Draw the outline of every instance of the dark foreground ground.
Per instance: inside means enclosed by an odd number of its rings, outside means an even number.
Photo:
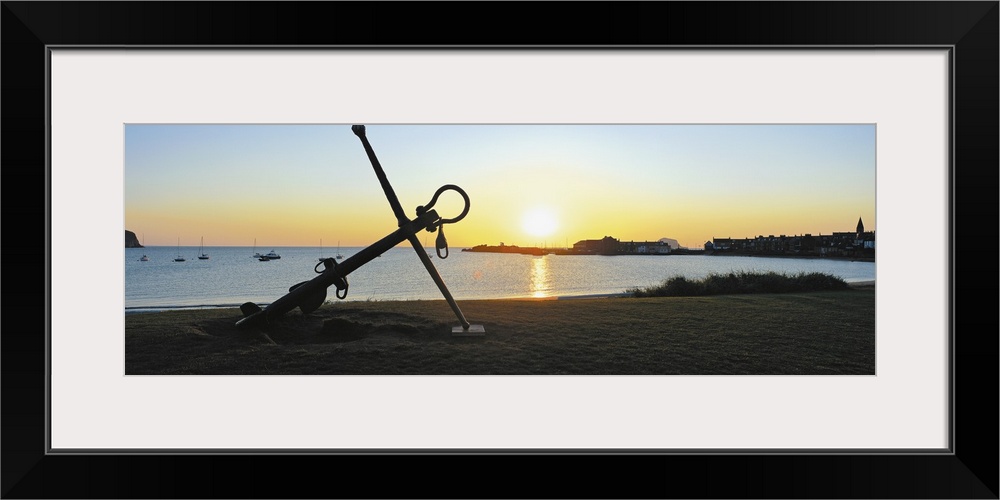
[[[125,315],[125,374],[157,374],[285,374],[446,375],[475,374],[668,375],[875,374],[875,292],[873,287],[842,291],[793,294],[715,296],[710,297],[606,298],[563,300],[504,300],[458,301],[468,321],[486,326],[485,337],[452,337],[451,328],[459,323],[445,301],[369,302],[330,302],[307,316],[294,311],[264,329],[245,331],[233,326],[241,316],[238,309],[179,311]]]

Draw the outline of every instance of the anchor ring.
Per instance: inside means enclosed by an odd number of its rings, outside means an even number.
[[[416,212],[418,216],[422,215],[432,208],[436,203],[440,195],[444,192],[450,190],[456,191],[463,197],[465,204],[463,211],[456,217],[449,219],[440,219],[436,225],[449,224],[455,223],[463,219],[469,211],[470,207],[470,201],[469,197],[465,191],[456,185],[451,184],[447,184],[437,190],[428,204],[424,206],[418,206]]]

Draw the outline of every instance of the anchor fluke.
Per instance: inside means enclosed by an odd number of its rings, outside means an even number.
[[[259,307],[259,306],[251,302],[246,302],[239,307],[244,317],[238,321],[237,321],[235,325],[240,328],[245,328],[258,323],[266,317],[267,312]]]
[[[244,317],[248,317],[263,310],[253,302],[246,302],[239,307]]]
[[[326,289],[323,289],[311,295],[304,297],[298,306],[302,313],[307,314],[312,312],[319,308],[326,300]]]

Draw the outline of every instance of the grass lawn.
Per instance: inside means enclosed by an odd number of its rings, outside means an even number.
[[[262,329],[244,330],[234,327],[241,316],[239,309],[189,310],[125,315],[125,374],[154,374],[299,375],[303,374],[424,375],[773,375],[778,374],[875,375],[875,289],[870,288],[801,293],[723,295],[692,297],[604,298],[561,300],[505,300],[457,301],[469,322],[486,326],[485,337],[451,337],[451,327],[459,324],[445,301],[330,302],[307,316],[294,311]]]

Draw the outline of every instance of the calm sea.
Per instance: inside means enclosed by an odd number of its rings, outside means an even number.
[[[832,274],[850,282],[875,280],[875,263],[822,259],[700,256],[539,256],[465,252],[453,247],[447,259],[433,257],[432,261],[456,300],[504,298],[561,297],[619,294],[630,288],[652,286],[679,274],[695,280],[714,272],[747,271],[772,271],[781,273],[818,272]],[[198,260],[199,247],[125,248],[125,311],[189,307],[237,306],[249,300],[263,305],[283,296],[291,285],[317,277],[314,268],[320,256],[333,257],[337,251],[315,247],[273,248],[282,258],[265,262],[252,258],[253,249],[249,247],[205,247],[209,260]],[[435,300],[443,298],[412,248],[401,244],[348,275],[349,291],[346,300]],[[363,248],[340,248],[346,259]],[[328,289],[328,300],[336,300],[333,289]],[[173,261],[179,254],[187,259],[183,262]],[[267,253],[272,249],[257,247],[258,252]],[[139,261],[144,254],[149,257],[149,261]]]

